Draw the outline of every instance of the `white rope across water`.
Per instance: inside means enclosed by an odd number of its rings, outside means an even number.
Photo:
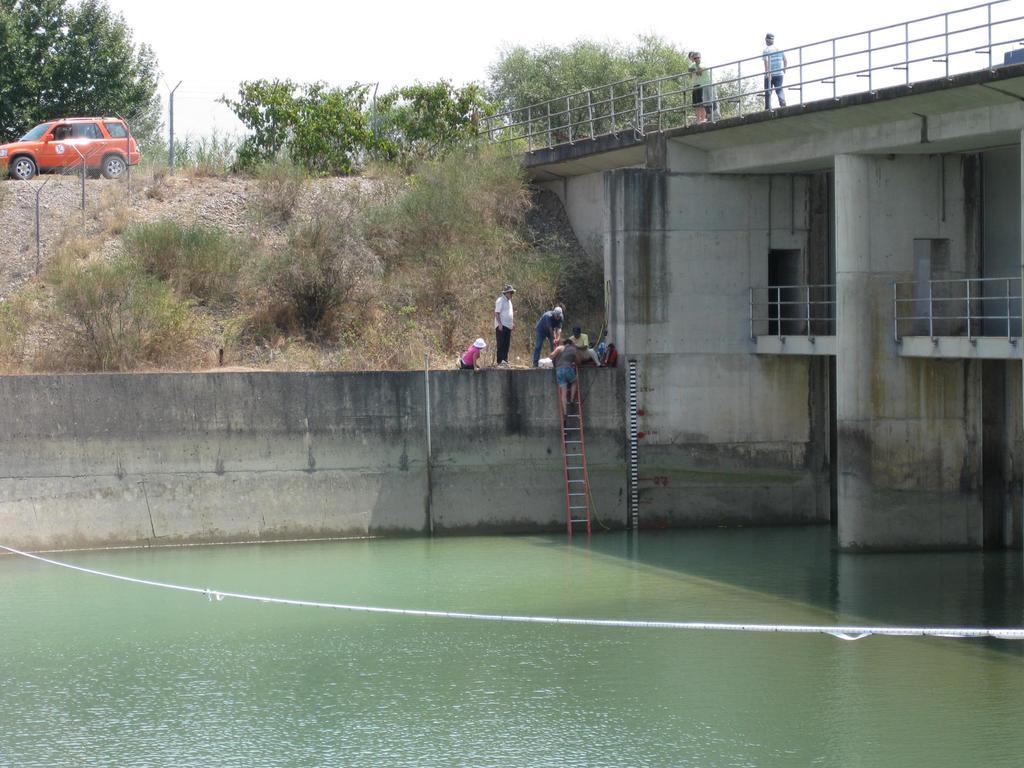
[[[101,577],[147,586],[198,594],[212,601],[221,601],[227,598],[271,604],[333,609],[354,612],[422,617],[505,622],[630,628],[810,634],[825,634],[845,640],[857,640],[873,635],[896,636],[925,636],[947,638],[975,638],[986,637],[1008,640],[1024,640],[1024,628],[954,628],[833,626],[697,622],[528,616],[405,609],[299,600],[237,593],[172,584],[111,573],[78,566],[28,553],[0,544],[1,550],[47,564]]]

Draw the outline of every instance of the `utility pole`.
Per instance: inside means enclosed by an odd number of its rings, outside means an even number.
[[[169,89],[169,153],[168,157],[169,171],[173,173],[175,165],[174,142],[174,97],[176,89],[183,83],[180,80],[173,89]]]

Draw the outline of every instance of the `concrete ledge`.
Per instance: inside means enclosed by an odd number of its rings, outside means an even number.
[[[815,337],[797,336],[757,336],[755,354],[764,355],[799,355],[834,356],[836,352],[836,336],[819,336]]]
[[[933,339],[927,336],[904,336],[899,346],[899,356],[904,357],[943,359],[1024,359],[1024,343],[1020,339],[1010,340],[1005,337],[976,337],[972,340],[965,337],[937,337]]]

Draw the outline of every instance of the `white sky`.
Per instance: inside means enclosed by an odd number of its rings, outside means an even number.
[[[208,135],[212,129],[241,133],[241,127],[227,109],[213,102],[222,93],[234,94],[240,81],[261,78],[289,78],[300,83],[321,80],[337,85],[379,82],[381,93],[395,86],[447,79],[458,85],[473,81],[486,82],[487,70],[505,46],[565,45],[578,38],[631,43],[637,34],[654,33],[686,49],[701,49],[705,66],[760,55],[766,31],[775,34],[777,47],[788,48],[973,5],[969,0],[904,0],[860,0],[856,3],[831,3],[820,0],[789,0],[785,2],[662,2],[627,3],[596,0],[586,3],[525,0],[503,3],[457,0],[342,3],[302,0],[274,3],[228,0],[178,0],[172,4],[141,0],[107,0],[114,11],[122,13],[137,43],[147,42],[155,50],[164,78],[171,85],[183,81],[176,95],[176,134]],[[1021,15],[1023,0],[1012,0],[1014,15]]]

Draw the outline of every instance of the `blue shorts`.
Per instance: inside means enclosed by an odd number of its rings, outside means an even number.
[[[569,367],[567,368],[560,368],[556,369],[556,380],[559,386],[563,387],[567,386],[576,380],[577,374],[574,368]]]

